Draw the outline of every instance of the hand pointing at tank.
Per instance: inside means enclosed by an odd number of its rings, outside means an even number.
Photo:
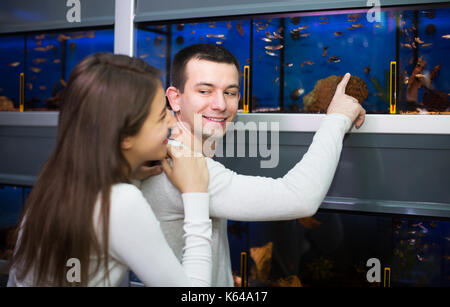
[[[345,90],[348,82],[351,76],[348,72],[338,85],[334,96],[327,110],[327,114],[331,114],[336,113],[343,114],[350,118],[351,122],[358,128],[363,124],[365,117],[366,112],[364,108],[358,103],[358,100],[351,96],[345,94]]]

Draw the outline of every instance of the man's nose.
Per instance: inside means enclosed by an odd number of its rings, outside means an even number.
[[[219,111],[223,111],[222,112],[226,110],[226,103],[225,99],[224,94],[223,92],[218,92],[213,98],[213,100],[211,104],[211,109]]]

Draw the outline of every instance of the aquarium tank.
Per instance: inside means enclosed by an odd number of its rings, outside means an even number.
[[[414,216],[362,215],[355,213],[345,213],[322,210],[314,216],[290,221],[268,222],[240,222],[230,221],[228,226],[233,274],[236,286],[242,286],[244,277],[247,286],[252,287],[270,286],[309,287],[321,286],[354,287],[381,287],[450,286],[450,221],[437,218],[429,218]],[[368,279],[367,275],[372,277],[370,259],[379,260],[379,281]],[[243,275],[240,254],[247,253],[247,272]]]
[[[182,48],[195,43],[206,43],[219,44],[230,50],[239,60],[242,72],[248,67],[250,80],[249,97],[245,98],[241,87],[240,111],[256,113],[266,112],[289,113],[324,113],[333,96],[336,86],[347,71],[353,75],[345,92],[356,98],[369,114],[450,114],[449,94],[450,90],[450,63],[445,59],[450,49],[450,4],[441,5],[411,6],[382,8],[379,14],[372,16],[367,9],[334,10],[234,17],[204,18],[198,20],[140,23],[136,24],[137,37],[135,55],[160,69],[163,73],[166,86],[170,85],[170,64],[175,53]]]
[[[22,34],[4,34],[0,36],[0,65],[2,73],[0,77],[0,111],[56,111],[59,107],[59,94],[66,85],[69,75],[76,64],[88,55],[98,52],[113,52],[114,38],[114,31],[112,27],[98,27],[79,30],[74,30],[29,32]]]

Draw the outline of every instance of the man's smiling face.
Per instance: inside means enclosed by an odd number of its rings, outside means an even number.
[[[211,136],[218,137],[222,137],[226,131],[226,123],[231,121],[235,118],[238,106],[240,96],[239,87],[239,72],[234,64],[220,63],[193,58],[187,63],[185,71],[186,80],[183,94],[178,89],[178,94],[175,99],[169,99],[171,103],[172,108],[177,112],[179,120],[189,125],[192,132],[194,128],[194,114],[201,114],[203,139],[207,138]]]

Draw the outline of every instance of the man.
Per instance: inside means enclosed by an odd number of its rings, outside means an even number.
[[[278,179],[239,175],[208,157],[207,162],[210,175],[209,191],[210,195],[210,214],[213,225],[212,241],[213,267],[212,286],[233,286],[227,231],[227,219],[242,221],[263,221],[290,220],[314,215],[325,197],[334,176],[342,148],[343,138],[354,122],[357,128],[363,124],[365,112],[356,99],[345,94],[345,87],[350,77],[347,73],[338,86],[334,97],[327,111],[327,115],[314,137],[312,144],[300,162],[283,177]],[[220,46],[209,44],[200,44],[187,47],[175,55],[172,68],[172,85],[165,91],[169,102],[181,127],[183,137],[177,138],[184,144],[191,147],[187,134],[195,141],[205,143],[211,136],[220,137],[225,133],[226,124],[234,119],[238,108],[240,79],[240,69],[238,61],[229,51]],[[156,215],[168,242],[176,255],[180,260],[183,253],[183,222],[184,214],[181,196],[177,189],[173,187],[165,174],[153,176],[142,182],[141,189]],[[201,116],[202,135],[194,135],[195,116]]]

